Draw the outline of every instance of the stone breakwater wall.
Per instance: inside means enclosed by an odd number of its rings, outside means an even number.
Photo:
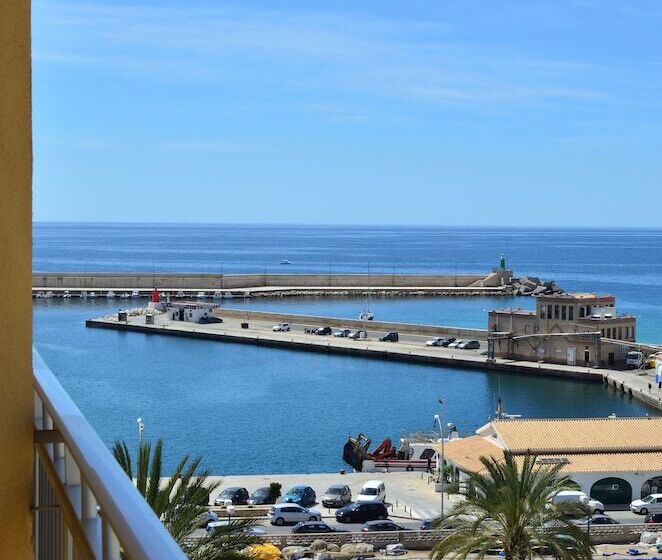
[[[492,288],[508,285],[512,276],[508,270],[483,274],[434,275],[424,274],[267,274],[238,274],[234,275],[185,273],[90,273],[86,274],[78,272],[56,273],[33,272],[33,289],[99,290],[110,289],[117,290],[150,289],[157,285],[160,289],[191,290],[236,290],[265,287],[274,288],[368,288],[372,289],[387,288]]]

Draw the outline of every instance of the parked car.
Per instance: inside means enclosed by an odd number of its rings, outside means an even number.
[[[291,329],[290,324],[286,323],[282,323],[275,325],[271,329],[275,332],[289,332]]]
[[[218,528],[230,525],[230,521],[227,519],[219,519],[219,520],[210,522],[207,524],[206,529],[207,533],[212,533]],[[266,534],[265,528],[261,526],[245,527],[242,531],[246,534],[254,536],[261,536]]]
[[[348,336],[348,338],[353,339],[363,339],[367,338],[367,331],[363,330],[355,330],[357,331],[352,331]]]
[[[293,524],[305,521],[321,521],[322,517],[318,510],[306,508],[297,504],[291,503],[279,503],[270,508],[267,516],[271,524],[281,526],[285,524]]]
[[[406,531],[411,530],[396,524],[392,520],[387,519],[385,520],[380,520],[370,521],[365,524],[362,528],[362,532],[369,532],[392,531]]]
[[[321,500],[323,507],[341,507],[351,502],[352,500],[351,491],[348,485],[338,484],[329,487],[323,495]]]
[[[662,523],[662,512],[657,512],[655,513],[648,513],[645,517],[645,518],[644,522],[648,524],[655,524]]]
[[[420,530],[424,531],[428,531],[433,529],[432,524],[433,524],[433,520],[431,519],[427,519],[422,521],[420,528]]]
[[[387,333],[383,336],[379,338],[379,341],[396,342],[398,342],[399,338],[399,334],[396,332],[391,332]]]
[[[332,331],[331,327],[325,326],[327,327],[319,327],[315,330],[315,334],[320,335],[331,335]]]
[[[316,493],[310,486],[298,485],[289,489],[286,494],[282,498],[282,502],[291,503],[295,503],[305,507],[307,507],[316,503]]]
[[[458,345],[459,350],[460,349],[479,349],[480,347],[480,342],[476,340],[467,340],[469,341],[465,341]]]
[[[385,502],[386,498],[386,491],[384,482],[380,480],[368,480],[362,487],[357,497],[357,502]]]
[[[445,338],[441,337],[435,337],[425,342],[425,346],[433,347],[438,346],[442,346],[444,341],[445,341]]]
[[[206,529],[209,524],[213,522],[219,521],[219,516],[214,512],[210,511],[206,511],[202,516],[201,521],[199,526]]]
[[[334,332],[333,331],[333,336],[336,337],[344,337],[344,338],[348,337],[352,330],[348,329],[341,329]]]
[[[552,502],[557,504],[562,503],[568,503],[583,507],[591,511],[591,513],[604,513],[605,509],[604,504],[597,500],[591,498],[583,492],[578,490],[567,490],[559,492],[553,497]]]
[[[355,502],[337,510],[335,516],[337,521],[341,523],[363,523],[374,520],[388,518],[388,511],[385,505],[381,502]]]
[[[214,501],[214,505],[218,506],[237,505],[246,505],[249,497],[249,494],[246,488],[240,487],[228,487],[223,490],[216,498]]]
[[[630,505],[630,509],[633,513],[645,515],[651,512],[662,512],[662,494],[658,493],[647,496],[642,499],[633,501]]]
[[[467,341],[460,339],[458,340],[456,340],[448,344],[448,347],[451,348],[456,348],[461,344]]]
[[[252,493],[247,501],[247,505],[258,505],[271,504],[275,502],[271,494],[269,487],[260,487]]]
[[[572,522],[578,525],[588,525],[590,522],[590,525],[598,525],[619,524],[619,522],[606,515],[602,514],[597,514],[589,517],[587,516]]]
[[[291,533],[300,534],[310,534],[329,533],[340,532],[336,529],[331,527],[324,522],[320,521],[308,521],[304,522],[301,522],[294,526]]]

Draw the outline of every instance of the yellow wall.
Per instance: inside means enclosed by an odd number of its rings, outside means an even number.
[[[31,288],[31,191],[32,169],[31,122],[30,7],[29,0],[3,0],[0,4],[0,284],[3,294],[0,332],[0,558],[22,559],[32,557],[32,524],[30,511],[32,478],[33,437],[31,419],[33,406],[31,360],[32,315]]]

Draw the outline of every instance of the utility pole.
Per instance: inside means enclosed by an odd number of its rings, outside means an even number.
[[[441,407],[441,416],[435,414],[435,420],[438,422],[441,436],[441,456],[440,471],[441,493],[440,503],[441,517],[444,517],[444,505],[445,477],[444,469],[445,465],[444,430],[444,416],[445,402],[442,396],[439,400]]]

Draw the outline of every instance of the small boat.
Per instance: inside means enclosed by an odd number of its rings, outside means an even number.
[[[185,297],[185,293],[181,290],[177,292],[175,296],[176,298],[180,298],[180,299]]]
[[[127,292],[125,292],[120,295],[121,300],[122,299],[127,299],[131,298],[131,293]]]
[[[50,290],[46,292],[43,297],[47,299],[53,298],[54,296],[54,295],[53,291],[50,291]]]
[[[196,298],[199,299],[205,299],[207,297],[205,292],[203,291],[201,291],[197,293]]]
[[[109,290],[106,294],[105,298],[112,299],[116,297],[115,293],[113,290]]]
[[[95,298],[97,297],[96,292],[93,291],[88,294],[89,299],[90,298]]]
[[[65,290],[62,296],[62,298],[71,298],[71,294],[70,294],[69,290]]]
[[[223,297],[223,292],[219,290],[216,290],[213,295],[213,299],[218,300],[218,299],[222,299],[224,296]]]
[[[35,296],[37,299],[41,299],[44,298],[45,295],[43,291],[38,291],[35,295]]]
[[[140,293],[138,289],[133,289],[131,293],[131,298],[138,298],[140,297]]]
[[[522,414],[510,414],[506,412],[503,406],[502,400],[499,396],[497,403],[495,414],[495,419],[515,419],[522,418]]]
[[[359,320],[366,321],[372,321],[374,318],[374,314],[371,312],[367,310],[362,310],[360,314],[359,315]]]
[[[281,263],[279,264],[284,265],[290,265],[292,264],[290,260],[285,259],[279,262]]]
[[[83,299],[86,299],[88,296],[87,292],[84,290],[79,293],[79,297]]]
[[[224,299],[233,299],[233,296],[231,292],[229,291],[225,291],[223,295]]]

